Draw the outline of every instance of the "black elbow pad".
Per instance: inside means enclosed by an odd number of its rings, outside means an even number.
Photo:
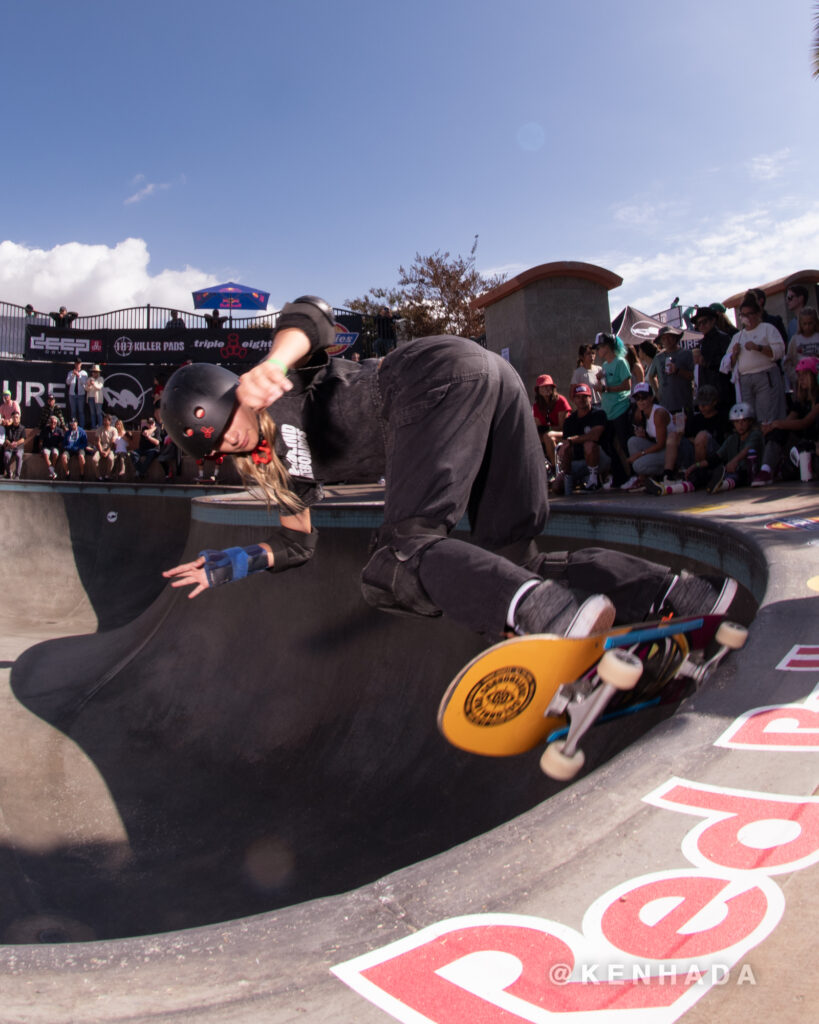
[[[278,315],[276,323],[276,331],[288,328],[296,328],[302,330],[310,339],[312,351],[329,347],[336,342],[335,320],[332,308],[327,302],[316,296],[303,296],[285,305]]]
[[[281,572],[303,565],[311,559],[316,548],[318,537],[318,530],[314,528],[308,533],[279,526],[266,541],[273,553],[274,563],[268,571],[275,573]]]

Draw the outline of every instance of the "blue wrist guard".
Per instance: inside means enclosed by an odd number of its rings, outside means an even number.
[[[268,552],[258,544],[245,547],[233,547],[223,550],[207,549],[199,552],[199,556],[205,558],[204,568],[208,582],[211,587],[245,578],[247,575],[268,569]]]

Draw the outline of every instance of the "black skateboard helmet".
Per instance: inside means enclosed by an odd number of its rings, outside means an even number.
[[[172,374],[161,395],[161,409],[163,425],[175,444],[189,455],[201,459],[215,448],[226,428],[236,403],[235,394],[239,380],[238,376],[225,368],[214,364],[199,363],[183,366]]]

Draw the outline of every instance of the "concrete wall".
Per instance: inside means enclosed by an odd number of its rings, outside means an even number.
[[[498,353],[508,347],[510,360],[530,391],[534,386],[534,380],[541,373],[552,374],[561,393],[567,395],[570,377],[577,364],[577,352],[580,344],[593,342],[596,332],[611,330],[607,287],[599,282],[568,274],[563,276],[549,276],[529,283],[485,307],[487,348]]]

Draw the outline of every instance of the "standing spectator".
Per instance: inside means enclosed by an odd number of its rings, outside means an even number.
[[[627,359],[623,342],[612,334],[598,334],[597,347],[602,366],[598,381],[601,398],[601,407],[607,418],[608,424],[603,444],[612,464],[612,485],[619,488],[631,476],[631,465],[629,461],[627,447],[631,429],[629,414],[632,382],[631,369]]]
[[[68,312],[65,306],[60,306],[58,312],[50,312],[49,315],[57,328],[64,329],[70,328],[71,324],[79,315],[75,312]]]
[[[762,311],[761,319],[763,323],[767,323],[774,327],[780,335],[783,343],[787,343],[788,335],[784,322],[780,316],[769,314],[766,309],[766,293],[760,288],[752,288],[746,293],[746,297],[750,295],[756,298],[757,303]]]
[[[783,377],[778,362],[784,355],[785,346],[779,333],[773,325],[762,322],[762,310],[750,292],[743,300],[740,309],[742,328],[734,338],[730,350],[730,365],[737,370],[741,400],[751,405],[756,419],[762,422],[785,418],[786,404]]]
[[[591,389],[585,382],[574,386],[572,393],[573,412],[564,419],[563,441],[558,450],[559,472],[555,482],[555,491],[571,493],[575,482],[581,479],[584,492],[600,490],[601,484],[598,473],[607,473],[610,462],[609,458],[601,448],[601,442],[607,426],[606,416],[602,409],[593,407]]]
[[[86,395],[90,416],[90,429],[94,430],[99,428],[103,421],[103,409],[104,379],[101,375],[100,365],[95,364],[92,368],[90,376],[86,379],[85,386]]]
[[[108,480],[113,472],[114,464],[114,446],[118,435],[116,428],[112,426],[110,415],[103,415],[102,427],[98,433],[93,458],[97,471],[98,478],[102,480]]]
[[[60,461],[67,479],[71,480],[70,467],[70,460],[72,456],[76,456],[79,469],[78,479],[81,481],[84,477],[86,452],[88,448],[88,439],[84,429],[79,424],[76,416],[72,416],[69,426],[69,430],[66,435],[63,450],[60,457]]]
[[[5,427],[11,425],[14,414],[21,415],[20,407],[17,401],[12,399],[10,390],[7,389],[3,391],[3,400],[0,406],[0,422]]]
[[[556,467],[556,445],[562,438],[563,424],[566,417],[571,410],[571,405],[564,396],[560,395],[551,375],[542,373],[536,380],[533,413],[543,448],[551,467]]]
[[[52,416],[56,417],[59,426],[61,430],[65,430],[66,426],[65,410],[57,403],[54,394],[50,392],[46,395],[45,404],[40,417],[39,428],[41,432]]]
[[[792,391],[796,391],[796,368],[798,363],[807,356],[819,356],[819,317],[816,310],[810,306],[805,306],[799,313],[797,319],[797,330],[791,338],[783,364],[785,375]]]
[[[396,346],[395,320],[400,319],[393,315],[388,306],[382,306],[379,310],[378,314],[373,317],[373,325],[375,333],[375,340],[373,349],[376,357],[383,357]]]
[[[180,317],[177,310],[170,310],[171,315],[170,318],[166,323],[165,328],[168,332],[178,333],[186,329],[186,325],[184,319]]]
[[[685,428],[685,417],[691,410],[693,402],[693,390],[694,364],[691,350],[681,348],[679,344],[683,332],[669,325],[664,325],[658,333],[657,337],[662,347],[653,360],[646,376],[646,381],[657,387],[657,401],[671,416],[669,429],[683,435]]]
[[[599,377],[602,368],[595,361],[596,350],[594,346],[589,344],[583,344],[579,346],[577,366],[571,377],[569,391],[571,397],[574,393],[575,386],[582,383],[588,385],[591,391],[593,405],[600,405],[599,382]]]
[[[52,481],[56,479],[56,464],[63,450],[65,435],[65,430],[60,424],[56,415],[51,414],[45,424],[41,426],[40,435],[40,445],[42,454],[48,470],[49,479]]]
[[[82,367],[81,359],[76,359],[73,368],[69,373],[66,379],[66,385],[71,419],[76,419],[80,427],[85,428],[85,385],[89,375]]]
[[[210,329],[221,329],[227,317],[220,316],[218,309],[214,309],[210,315],[206,314],[204,317]]]
[[[11,465],[16,465],[16,478],[20,479],[23,462],[24,448],[26,436],[25,429],[21,424],[19,409],[12,414],[11,423],[5,428],[4,457],[4,471],[7,478],[14,479],[15,472]]]
[[[718,328],[716,313],[708,306],[700,306],[694,311],[693,320],[695,328],[704,335],[697,348],[693,350],[693,360],[698,369],[698,390],[707,385],[716,388],[720,405],[724,407],[726,414],[733,402],[734,390],[729,377],[720,371],[720,366],[730,344],[731,336]]]
[[[798,322],[799,314],[807,305],[809,296],[807,287],[797,284],[789,287],[786,291],[786,301],[789,318],[787,330],[788,341],[797,333],[799,329]]]
[[[628,439],[628,461],[632,469],[633,474],[621,489],[630,491],[643,490],[647,477],[660,474],[664,470],[665,453],[670,417],[669,412],[655,402],[654,394],[648,381],[636,384],[633,393],[637,406],[634,435]]]

